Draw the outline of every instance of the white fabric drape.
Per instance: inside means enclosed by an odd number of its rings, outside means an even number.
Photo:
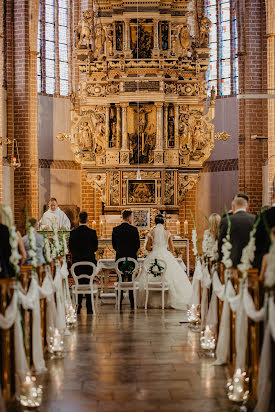
[[[201,263],[199,257],[196,257],[196,262],[194,274],[192,282],[192,293],[190,301],[190,304],[197,305],[201,304],[200,303],[200,281],[202,278],[202,268]]]
[[[56,326],[59,330],[64,331],[66,328],[65,307],[64,295],[63,290],[63,278],[59,261],[57,261],[55,278],[54,279],[54,285],[56,292],[56,303],[57,303],[56,307],[57,311],[56,318]]]
[[[208,290],[210,287],[211,283],[211,279],[208,267],[205,263],[203,263],[202,268],[202,272],[201,283],[203,290],[201,304],[201,327],[204,328],[206,324],[206,319],[208,312]]]
[[[214,278],[218,277],[216,270],[214,270],[214,273],[212,279],[212,286],[213,286],[211,299],[210,302],[206,319],[206,323],[207,325],[211,325],[212,327],[216,328],[218,323],[218,303],[217,296],[215,292],[213,282]]]
[[[227,357],[229,348],[230,338],[230,305],[229,300],[235,296],[235,292],[230,280],[228,280],[227,284],[223,286],[225,286],[223,299],[224,301],[221,319],[221,321],[218,339],[216,353],[217,360],[214,363],[214,365],[222,365],[227,363]],[[222,290],[221,285],[216,285],[219,292]],[[216,281],[217,283],[217,278]]]

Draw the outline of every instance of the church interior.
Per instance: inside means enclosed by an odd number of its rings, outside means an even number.
[[[13,275],[6,276],[0,264],[0,411],[123,411],[210,412],[243,411],[270,412],[275,410],[275,261],[272,257],[274,217],[267,223],[264,212],[275,207],[275,0],[0,0],[0,223],[8,227]],[[148,237],[154,228],[157,216],[163,216],[165,229],[173,241],[173,254],[190,281],[192,297],[184,311],[169,308],[169,298],[165,297],[165,308],[152,309],[139,306],[133,310],[127,297],[120,303],[120,273],[113,241],[114,228],[122,223],[125,210],[129,212],[140,239],[137,262],[146,262]],[[70,246],[71,234],[79,226],[80,212],[88,212],[87,226],[96,231],[98,244],[95,253],[98,280],[79,288],[70,267],[74,264]],[[247,212],[256,216],[238,265],[230,264],[230,219],[236,196],[248,203]],[[38,224],[37,231],[44,239],[44,263],[40,265],[32,254],[23,265],[19,240],[26,235],[31,253],[34,233],[30,217]],[[271,244],[265,274],[261,275],[264,266],[253,265],[261,222],[271,230]],[[227,225],[221,243],[222,259],[215,258],[222,223],[212,245],[204,233],[211,230],[213,213],[221,216]],[[51,220],[51,202],[63,212],[65,223],[55,227],[56,216]],[[92,302],[91,312],[76,299],[86,291],[86,302]],[[158,269],[157,276],[165,270],[156,259],[149,271],[154,278],[154,264]],[[0,259],[5,250],[0,230]],[[136,287],[133,272],[127,281]]]

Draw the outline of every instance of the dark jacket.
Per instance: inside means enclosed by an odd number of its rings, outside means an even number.
[[[8,227],[2,224],[0,224],[0,277],[9,276],[13,276],[14,274],[10,264],[9,261],[11,254],[11,248],[9,240],[9,232]]]
[[[120,225],[113,228],[112,237],[112,243],[113,247],[116,252],[116,260],[123,257],[131,257],[137,260],[137,253],[140,247],[140,243],[139,234],[137,228],[125,222]]]
[[[255,215],[248,213],[244,211],[240,211],[229,216],[231,223],[230,236],[230,240],[232,245],[231,254],[231,259],[235,269],[240,262],[243,248],[249,243],[249,236],[254,224],[255,220]],[[227,233],[228,224],[227,217],[225,217],[221,220],[218,240],[219,260],[222,261],[222,252],[223,238],[225,238]]]
[[[263,256],[269,252],[270,244],[271,246],[270,236],[268,232],[271,228],[275,226],[275,206],[274,206],[264,212],[263,213],[257,229],[255,237],[256,243],[256,247],[254,264],[253,266],[260,269]]]
[[[69,241],[69,248],[72,255],[72,263],[84,261],[88,261],[96,264],[95,252],[97,251],[98,247],[98,240],[97,235],[95,230],[89,228],[85,225],[80,225],[79,227],[71,231]],[[79,274],[80,267],[75,269],[78,269],[75,274]],[[81,268],[82,272],[83,274],[83,268]]]

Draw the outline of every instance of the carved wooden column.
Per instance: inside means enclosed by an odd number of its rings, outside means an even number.
[[[165,103],[164,106],[164,136],[165,148],[169,147],[168,146],[168,105],[169,107],[168,103]]]
[[[105,127],[106,125],[105,134],[105,148],[109,148],[109,138],[110,132],[109,128],[110,118],[110,104],[106,104],[106,118]]]
[[[131,57],[130,40],[130,21],[131,20],[127,19],[125,21],[125,31],[124,48],[124,53],[126,58],[130,58]]]
[[[154,164],[163,164],[163,103],[161,102],[156,102],[155,105],[157,109],[157,113],[156,138],[156,147],[154,151]]]
[[[129,164],[129,156],[128,141],[128,137],[127,118],[127,108],[129,104],[127,103],[123,103],[121,104],[122,110],[122,147],[120,153],[120,163],[123,164]]]
[[[159,56],[160,49],[159,51],[159,37],[158,28],[159,30],[158,23],[159,23],[158,19],[155,19],[153,20],[154,24],[154,47],[152,53],[154,58]]]
[[[121,140],[121,110],[119,102],[118,104],[114,105],[116,106],[117,122],[117,134],[116,147],[119,148],[120,148]]]
[[[178,104],[174,104],[174,134],[175,144],[175,148],[178,148],[179,146],[178,130],[179,126],[179,109]]]

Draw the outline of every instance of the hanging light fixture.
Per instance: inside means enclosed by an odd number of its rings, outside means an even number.
[[[18,144],[16,139],[13,139],[12,144],[12,150],[11,165],[14,169],[19,168],[21,165],[19,153]]]

